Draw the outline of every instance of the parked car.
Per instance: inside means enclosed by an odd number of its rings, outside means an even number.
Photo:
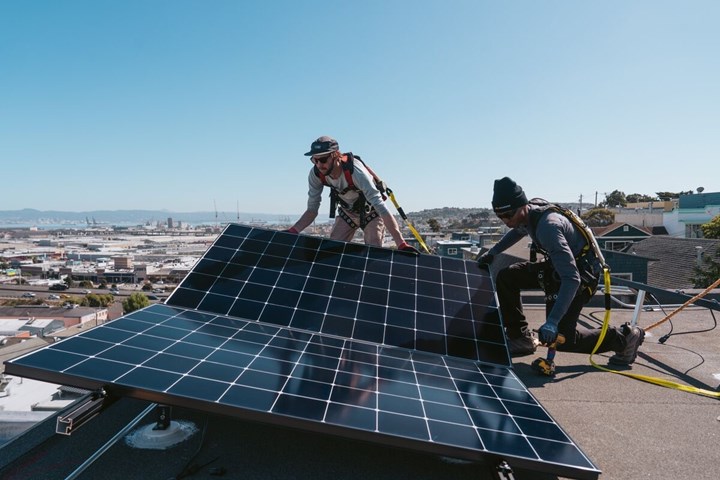
[[[87,289],[83,290],[84,295],[85,294],[89,294],[93,292],[92,291]]]
[[[68,288],[67,284],[63,283],[57,283],[49,286],[49,290],[56,291],[63,291],[68,289]]]
[[[109,293],[113,295],[119,295],[120,293],[121,292],[117,289],[111,289]]]
[[[61,299],[60,298],[60,296],[56,294],[52,294],[48,296],[48,299],[55,300]]]
[[[23,299],[24,298],[33,298],[37,295],[34,293],[30,292],[26,292],[22,294]]]
[[[164,293],[165,291],[164,289],[160,288],[156,288],[151,291],[154,293]]]

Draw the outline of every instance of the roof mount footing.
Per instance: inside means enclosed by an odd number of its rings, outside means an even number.
[[[136,448],[161,450],[166,449],[183,441],[190,437],[199,430],[192,422],[171,420],[171,414],[172,408],[167,405],[158,404],[155,409],[156,418],[156,422],[137,429],[129,434],[125,440],[127,445]]]

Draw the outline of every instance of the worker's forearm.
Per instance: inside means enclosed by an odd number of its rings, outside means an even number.
[[[388,213],[389,214],[381,215],[381,216],[389,233],[398,247],[405,243],[405,241],[400,231],[399,226],[393,215]]]
[[[314,221],[318,214],[318,212],[314,211],[306,210],[300,218],[291,228],[297,231],[297,232],[301,232]]]

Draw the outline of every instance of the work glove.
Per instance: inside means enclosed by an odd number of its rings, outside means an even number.
[[[406,242],[403,242],[403,243],[399,245],[398,249],[405,252],[412,253],[418,255],[420,254],[419,250],[418,250],[414,247],[410,245]]]
[[[538,336],[541,343],[545,345],[550,345],[556,341],[558,334],[558,330],[557,323],[551,320],[548,320],[542,325],[538,331]]]
[[[492,262],[494,258],[494,255],[487,252],[483,254],[477,259],[477,264],[479,268],[484,269],[489,271],[489,267]]]

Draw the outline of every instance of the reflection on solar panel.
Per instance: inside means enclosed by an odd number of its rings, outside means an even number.
[[[47,381],[87,388],[104,388],[111,393],[393,445],[471,460],[505,460],[512,466],[579,478],[598,478],[599,471],[547,413],[509,368],[509,362],[489,277],[471,262],[427,255],[416,256],[408,253],[230,224],[166,302],[136,312],[7,363],[7,372]]]

